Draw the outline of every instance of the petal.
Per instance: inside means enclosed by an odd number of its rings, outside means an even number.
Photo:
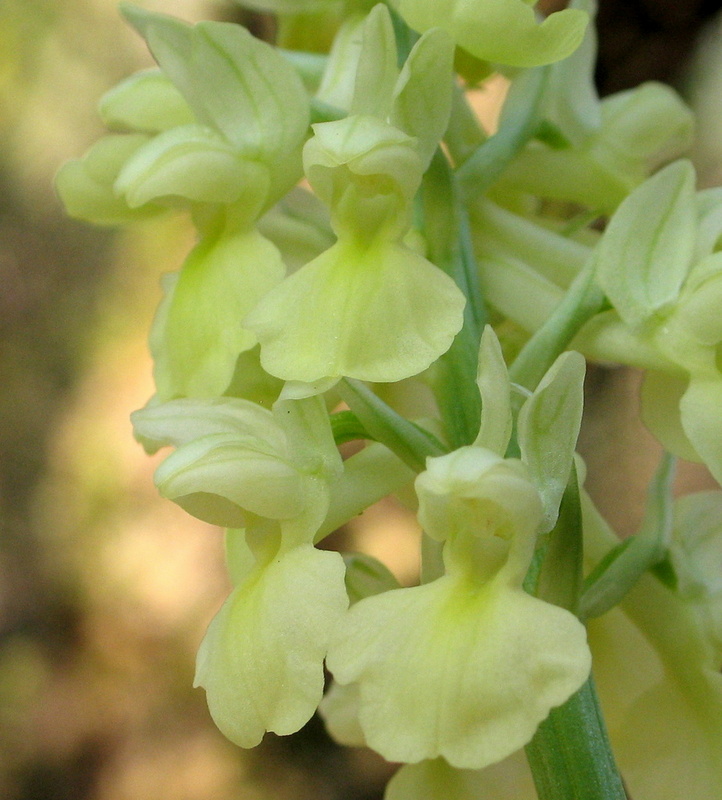
[[[229,739],[242,747],[252,747],[258,744],[267,730],[283,735],[295,732],[311,717],[321,700],[324,682],[323,663],[329,639],[347,605],[343,579],[344,567],[340,554],[319,551],[308,545],[295,548],[262,567],[235,589],[211,623],[198,652],[195,684],[206,688],[209,709],[216,724]]]
[[[481,770],[461,770],[452,768],[442,758],[403,766],[390,781],[383,800],[487,800],[536,800],[537,796],[528,766],[522,752],[518,752],[503,761]]]
[[[364,598],[395,589],[400,588],[399,582],[387,567],[377,559],[370,555],[362,553],[349,553],[344,558],[346,569],[346,576],[345,580],[350,602],[352,604]]]
[[[400,130],[372,115],[355,114],[339,120],[313,125],[314,135],[306,144],[303,153],[304,170],[316,193],[331,209],[332,224],[339,237],[345,232],[355,239],[370,242],[380,231],[387,240],[401,238],[409,228],[409,206],[423,175],[423,165],[417,151],[417,141]]]
[[[722,593],[722,491],[705,491],[683,496],[675,502],[674,538],[671,553],[679,583],[680,592],[692,598],[706,594],[713,595]]]
[[[594,661],[594,673],[614,752],[631,795],[636,800],[678,800],[682,796],[697,800],[717,800],[722,794],[722,682],[713,648],[695,613],[694,605],[650,575],[643,575],[619,606],[603,616],[590,621],[589,632]],[[619,541],[596,515],[586,515],[585,520],[585,554],[599,562]]]
[[[680,407],[682,426],[690,442],[716,480],[722,483],[722,415],[719,411],[722,407],[722,378],[697,378],[692,376],[690,383],[680,402]]]
[[[717,662],[722,664],[722,491],[708,491],[690,494],[678,499],[675,506],[674,538],[670,547],[670,556],[678,581],[677,592],[691,603],[703,629],[709,636],[716,653]]]
[[[635,800],[677,800],[681,797],[691,797],[697,800],[716,800],[722,796],[722,758],[719,751],[722,738],[722,675],[710,675],[709,692],[700,691],[699,705],[706,704],[706,710],[695,708],[679,687],[667,681],[646,694],[630,708],[626,726],[613,737],[626,784]]]
[[[695,260],[704,259],[715,252],[722,233],[722,189],[718,186],[700,190],[695,195],[699,223],[695,254]]]
[[[224,394],[229,397],[248,400],[265,408],[270,408],[278,398],[284,386],[283,382],[263,370],[260,363],[260,347],[257,345],[249,350],[243,351],[237,359],[232,380]]]
[[[391,591],[361,601],[352,607],[330,648],[327,663],[339,684],[359,682],[361,695],[359,717],[368,745],[390,761],[412,762],[444,756],[452,766],[477,769],[501,760],[528,742],[550,709],[564,702],[587,678],[591,663],[584,628],[570,613],[543,602],[507,585],[503,576],[481,587],[462,578],[447,576],[421,587]]]
[[[125,196],[130,207],[135,208],[155,199],[166,197],[179,197],[194,201],[213,203],[231,203],[242,198],[250,209],[248,216],[253,220],[259,211],[269,192],[269,170],[261,162],[242,157],[229,143],[218,134],[203,126],[193,124],[173,128],[162,132],[136,151],[123,167],[115,183],[115,191]]]
[[[366,744],[363,732],[358,721],[359,693],[357,684],[342,686],[337,683],[333,682],[319,705],[319,712],[329,733],[336,742],[345,746],[354,747],[364,747]]]
[[[664,664],[664,655],[650,645],[643,629],[638,628],[626,613],[631,604],[655,604],[654,595],[643,592],[626,598],[621,608],[590,622],[590,644],[593,652],[595,677],[616,758],[632,797],[636,800],[677,800],[681,797],[692,797],[696,800],[717,800],[722,794],[722,758],[719,744],[722,740],[722,676],[695,666],[693,653],[682,657],[689,665],[685,675]],[[670,602],[680,608],[684,603],[658,584]],[[675,633],[671,630],[667,635],[670,647],[674,648]],[[658,606],[653,610],[664,620],[665,610]]]
[[[682,458],[699,463],[701,459],[683,429],[680,414],[680,402],[690,384],[686,377],[679,375],[669,375],[660,371],[649,370],[644,376],[641,391],[641,410],[644,423],[650,431],[668,451]]]
[[[377,242],[369,248],[357,248],[353,243],[340,242],[284,281],[269,293],[244,320],[244,325],[256,333],[261,344],[261,361],[268,372],[283,379],[312,383],[326,377],[343,376],[378,382],[394,382],[421,372],[447,350],[462,324],[465,299],[452,280],[427,260],[401,245],[388,242]]]
[[[70,216],[100,225],[118,225],[157,214],[164,209],[153,204],[139,208],[131,208],[125,200],[115,192],[114,185],[117,177],[127,161],[148,142],[147,136],[141,134],[107,135],[94,144],[82,159],[71,160],[62,165],[56,177],[56,189],[66,211]]]
[[[328,500],[317,480],[301,473],[289,462],[274,452],[261,440],[241,442],[222,434],[203,437],[181,446],[160,464],[155,473],[155,481],[160,493],[183,507],[189,513],[210,523],[231,527],[245,526],[245,512],[272,519],[290,519],[307,514],[319,524],[326,512]]]
[[[257,227],[262,234],[277,246],[289,271],[293,272],[319,255],[330,247],[336,239],[330,227],[328,212],[317,197],[301,187],[296,187],[263,216],[259,219]]]
[[[265,294],[281,281],[285,272],[278,249],[253,228],[201,241],[187,258],[167,304],[154,324],[151,343],[156,363],[155,371],[159,392],[165,397],[182,396],[211,397],[223,394],[231,382],[239,354],[257,344],[254,334],[240,323],[243,318]]]
[[[427,469],[417,477],[415,485],[419,501],[419,520],[426,533],[440,541],[459,534],[490,537],[495,536],[510,540],[515,537],[529,538],[535,534],[541,515],[541,501],[537,490],[531,481],[525,466],[516,459],[505,459],[490,450],[468,445],[443,456],[427,458]]]
[[[360,15],[353,15],[343,20],[334,37],[322,79],[316,95],[319,100],[340,109],[348,110],[351,104],[354,92],[359,59],[361,51],[365,18]]]

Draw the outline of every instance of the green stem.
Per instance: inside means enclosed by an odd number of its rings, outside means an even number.
[[[614,759],[591,676],[586,683],[563,705],[552,710],[525,749],[540,800],[625,800],[626,796]],[[581,501],[576,470],[572,467],[556,524],[544,546],[538,550],[525,583],[525,588],[544,600],[574,612],[578,606],[582,582],[582,518]]]
[[[375,440],[362,424],[356,415],[350,411],[341,411],[330,415],[330,419],[334,440],[337,445],[343,444],[350,441],[366,439],[373,442]]]
[[[635,535],[625,540],[609,551],[587,578],[579,608],[580,618],[585,619],[599,616],[618,604],[634,586],[642,575],[665,559],[672,533],[673,517],[673,496],[672,491],[675,472],[675,459],[665,452],[648,491],[648,500],[644,519],[640,531]]]
[[[593,262],[589,262],[587,266],[575,279],[561,301],[546,321],[523,347],[510,369],[510,380],[531,390],[535,389],[542,377],[560,354],[568,349],[569,344],[584,324],[602,308],[605,299],[603,293],[594,280]]]
[[[351,379],[342,379],[335,387],[342,398],[361,423],[363,427],[373,439],[384,444],[408,466],[417,473],[425,470],[426,457],[443,455],[447,452],[441,443],[429,432],[398,414],[362,382]]]
[[[343,472],[334,485],[331,500],[331,504],[325,520],[313,540],[318,543],[357,515],[362,514],[369,506],[408,485],[414,480],[416,473],[412,470],[387,448],[379,444],[371,444],[345,461]]]
[[[467,94],[462,87],[455,83],[453,88],[451,113],[450,122],[444,140],[453,162],[457,167],[465,162],[487,139],[486,133],[482,128],[476,115],[468,102]]]
[[[533,739],[526,747],[526,753],[533,775],[539,800],[626,800],[627,796],[612,754],[592,677],[562,706],[552,710],[548,717],[539,727]]]
[[[453,278],[467,299],[462,330],[457,335],[450,349],[437,361],[435,388],[437,399],[452,448],[471,444],[478,433],[480,414],[480,399],[476,381],[479,341],[486,319],[486,312],[479,282],[467,212],[461,200],[451,168],[441,151],[437,150],[421,185],[420,202],[423,229],[429,246],[428,258]]]
[[[551,67],[546,66],[527,70],[513,83],[503,109],[498,131],[479,147],[457,170],[460,188],[465,200],[469,201],[483,194],[496,180],[514,157],[537,132],[542,121]]]

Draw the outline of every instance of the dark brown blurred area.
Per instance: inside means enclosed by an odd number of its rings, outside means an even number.
[[[98,96],[126,74],[149,63],[141,45],[118,20],[115,0],[2,0],[0,14],[0,799],[18,800],[378,800],[390,768],[362,751],[340,754],[314,719],[301,734],[281,740],[272,736],[250,756],[227,744],[209,721],[202,692],[191,690],[194,652],[205,625],[225,593],[220,535],[186,520],[182,513],[155,498],[150,465],[132,441],[126,415],[152,391],[144,341],[158,295],[158,275],[177,266],[187,233],[178,228],[122,234],[99,230],[66,219],[51,190],[52,174],[63,159],[81,154],[102,131],[93,109]],[[604,94],[651,79],[679,81],[701,28],[722,5],[718,0],[601,0],[598,21],[600,40],[598,83]],[[242,19],[232,4],[170,1],[146,5],[187,17]],[[588,430],[587,442],[601,445],[610,440],[596,421]],[[595,378],[600,398],[618,379]]]
[[[599,53],[596,80],[603,95],[633,87],[647,80],[658,80],[673,83],[677,82],[695,45],[700,30],[722,6],[721,0],[600,0],[597,24],[599,35]]]

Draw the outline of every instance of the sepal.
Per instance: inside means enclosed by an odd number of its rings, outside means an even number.
[[[424,0],[394,0],[393,5],[410,26],[421,33],[437,26],[449,32],[460,46],[479,59],[519,67],[531,67],[551,63],[569,56],[580,45],[588,20],[588,15],[576,9],[566,9],[552,14],[539,24],[534,10],[526,0],[485,0],[479,4],[457,0],[429,3]]]
[[[522,459],[529,469],[530,474],[541,495],[544,507],[544,516],[541,527],[542,533],[551,530],[557,518],[560,503],[568,481],[580,428],[584,402],[583,387],[586,365],[584,358],[576,351],[567,351],[558,358],[544,376],[531,396],[526,400],[519,413],[518,420],[518,438]]]
[[[235,24],[209,21],[192,26],[171,17],[124,5],[123,14],[144,37],[161,68],[176,86],[200,122],[218,131],[247,156],[271,162],[276,155],[295,149],[305,135],[309,120],[308,98],[296,71],[272,46],[254,37],[243,27]]]
[[[173,500],[190,513],[206,521],[232,528],[247,527],[257,517],[279,521],[285,541],[311,541],[327,513],[329,506],[329,474],[322,469],[308,469],[308,465],[294,460],[294,446],[272,413],[247,401],[231,398],[208,401],[181,399],[135,411],[132,418],[136,434],[159,444],[175,444],[176,450],[156,469],[155,480],[161,494]]]
[[[481,424],[474,446],[485,448],[503,456],[509,443],[512,429],[511,384],[499,341],[492,327],[487,324],[482,335],[480,345],[476,381],[481,397]]]
[[[173,84],[160,69],[147,69],[139,72],[122,81],[103,96],[99,103],[99,113],[106,126],[114,130],[158,133],[169,128],[190,124],[196,121],[190,108]]]
[[[417,140],[417,150],[424,168],[428,167],[434,152],[448,125],[451,111],[453,78],[453,40],[445,31],[436,28],[425,33],[413,47],[400,73],[394,89],[393,102],[389,119],[392,124]]]
[[[385,120],[390,112],[393,90],[398,76],[396,42],[390,14],[386,6],[379,2],[365,18],[361,31],[361,43],[356,70],[353,95],[349,109],[349,114],[372,115]]]
[[[594,21],[597,10],[597,0],[572,0],[568,7],[588,13],[591,19],[587,26],[580,46],[568,57],[554,64],[551,71],[549,95],[547,101],[546,118],[558,126],[559,130],[572,146],[579,147],[601,127],[602,121],[601,103],[594,83],[594,73],[597,57],[597,39]]]
[[[610,222],[599,244],[596,259],[597,279],[625,323],[635,330],[660,311],[666,309],[677,299],[681,287],[689,271],[694,253],[696,226],[696,210],[694,200],[694,172],[690,162],[678,161],[658,173],[635,190],[621,205]]]

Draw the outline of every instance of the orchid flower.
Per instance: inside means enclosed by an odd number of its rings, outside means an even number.
[[[716,203],[707,209],[694,191],[694,171],[687,161],[678,161],[658,173],[633,192],[612,218],[595,255],[597,278],[614,308],[592,319],[581,332],[575,345],[592,356],[629,363],[648,368],[642,398],[644,421],[672,453],[705,463],[718,480],[722,477],[722,437],[717,410],[722,391],[722,378],[717,361],[717,349],[721,340],[717,313],[721,271],[719,256],[714,250],[720,230]]]
[[[300,176],[300,152],[309,124],[308,98],[295,70],[271,47],[235,24],[208,22],[191,26],[168,17],[128,8],[126,14],[145,38],[162,71],[144,72],[113,90],[104,98],[100,108],[109,126],[143,132],[109,139],[107,144],[96,145],[84,161],[68,164],[58,177],[59,191],[72,212],[105,223],[154,211],[168,203],[182,204],[194,210],[201,237],[180,271],[155,322],[153,334],[156,384],[160,400],[179,396],[212,397],[223,393],[230,385],[239,355],[257,344],[254,334],[240,324],[242,319],[267,292],[281,281],[286,271],[278,249],[256,229],[256,220],[290,189]],[[103,154],[106,160],[101,176],[95,164]],[[102,200],[99,209],[92,208],[97,196]],[[211,98],[205,90],[210,84],[215,88]]]
[[[239,5],[276,14],[274,46],[232,23],[184,22],[124,5],[123,14],[146,42],[159,67],[135,74],[104,96],[99,111],[111,133],[58,173],[57,190],[72,215],[105,225],[122,224],[180,209],[189,215],[199,237],[180,270],[166,276],[150,338],[157,394],[132,417],[136,435],[148,451],[173,448],[154,472],[158,491],[198,518],[224,527],[232,590],[208,627],[198,652],[196,675],[218,728],[240,747],[255,747],[267,732],[293,734],[319,709],[333,738],[403,764],[387,787],[386,800],[542,799],[622,800],[625,793],[615,757],[635,800],[717,800],[722,794],[722,585],[719,580],[720,492],[672,500],[673,457],[666,455],[652,482],[645,521],[631,542],[618,542],[581,488],[583,465],[575,452],[582,417],[585,356],[644,368],[644,420],[671,452],[702,461],[722,481],[722,322],[722,191],[695,192],[693,168],[677,158],[692,140],[692,116],[673,91],[653,83],[600,100],[593,85],[595,0],[577,0],[542,20],[533,0],[239,0]],[[420,530],[418,583],[408,586],[370,554],[341,554],[318,547],[328,535],[390,494],[414,511]],[[496,133],[487,136],[464,90],[495,72],[512,79]]]
[[[364,23],[364,45],[368,52],[358,65],[373,65],[374,74],[357,73],[350,115],[343,119],[313,125],[314,136],[305,145],[303,159],[306,176],[318,196],[328,205],[337,243],[268,292],[243,321],[261,342],[261,362],[268,372],[285,380],[309,382],[344,377],[380,382],[398,381],[423,371],[446,350],[461,327],[464,298],[452,279],[403,241],[410,227],[411,202],[449,114],[451,52],[447,38],[431,34],[418,41],[401,74],[397,76],[395,46],[388,10],[378,5]],[[429,51],[440,56],[439,79],[431,87],[440,104],[430,116],[422,117],[422,109],[409,102],[406,88],[419,82],[415,77],[428,62]]]
[[[626,196],[661,165],[686,153],[693,143],[694,121],[692,113],[675,91],[661,83],[649,81],[633,89],[621,91],[600,100],[594,84],[597,45],[594,25],[590,24],[579,47],[570,56],[550,66],[547,87],[542,100],[541,113],[547,128],[539,133],[517,154],[494,187],[494,193],[501,198],[522,194],[567,201],[605,213],[613,211]],[[596,3],[591,0],[573,0],[568,11],[596,16]]]
[[[484,410],[476,443],[427,460],[426,470],[415,479],[419,521],[428,536],[443,543],[444,575],[420,586],[377,593],[353,605],[330,646],[327,663],[341,689],[341,702],[323,708],[334,730],[334,708],[343,709],[351,696],[358,698],[357,714],[364,741],[389,760],[412,763],[442,757],[457,768],[480,768],[501,760],[526,743],[551,708],[562,703],[587,679],[590,663],[584,628],[571,613],[529,595],[521,588],[533,555],[539,529],[550,530],[561,498],[554,472],[566,483],[579,422],[580,384],[579,361],[558,363],[520,411],[519,428],[524,461],[502,457],[511,433],[510,387],[499,345],[490,327],[486,329],[480,351],[478,383]],[[546,462],[551,439],[568,455],[542,475],[542,462]]]
[[[323,691],[323,661],[330,635],[348,604],[341,555],[317,550],[312,542],[329,508],[330,486],[341,472],[340,458],[331,437],[326,412],[320,398],[278,402],[273,413],[244,400],[230,399],[214,402],[180,399],[134,413],[135,431],[152,447],[173,443],[177,449],[159,466],[155,479],[161,492],[204,520],[244,529],[230,532],[229,565],[235,588],[211,623],[199,650],[196,683],[206,688],[209,706],[217,725],[230,739],[247,748],[258,743],[266,730],[289,734],[302,726],[315,711]]]

